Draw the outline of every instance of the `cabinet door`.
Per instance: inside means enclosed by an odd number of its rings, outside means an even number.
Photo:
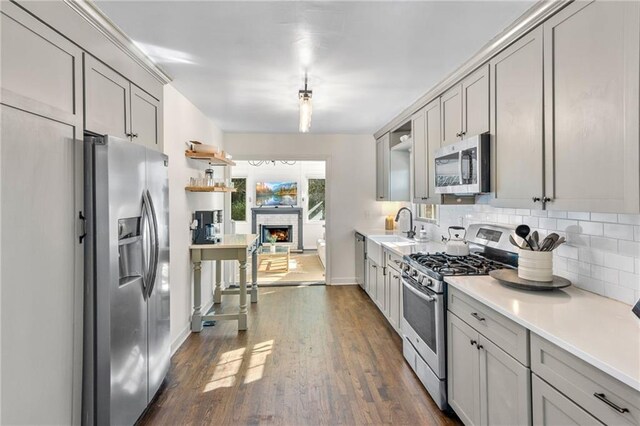
[[[390,277],[389,282],[389,299],[388,303],[389,307],[389,315],[388,317],[391,324],[396,330],[400,330],[400,299],[401,285],[400,273],[394,269],[389,269],[388,277]]]
[[[543,179],[543,49],[542,28],[537,28],[498,55],[490,62],[492,79],[491,94],[493,133],[491,150],[492,154],[492,187],[496,197],[491,201],[495,206],[542,209]]]
[[[480,402],[479,393],[480,389],[479,372],[479,353],[477,349],[478,333],[452,313],[448,311],[448,375],[448,401],[450,405],[466,425],[480,424]]]
[[[125,139],[129,138],[130,130],[130,85],[129,81],[88,54],[84,54],[85,92],[85,130],[101,134],[107,134]]]
[[[425,201],[430,204],[440,204],[442,197],[435,192],[435,158],[436,152],[441,148],[441,103],[439,97],[428,104],[425,108],[426,118],[425,117],[426,127],[427,155],[427,193],[428,199]]]
[[[489,65],[486,64],[463,80],[462,85],[462,138],[465,138],[488,132],[490,128],[489,107]]]
[[[371,298],[374,302],[376,301],[377,279],[377,266],[374,262],[367,258],[367,292]]]
[[[574,425],[578,426],[595,425],[603,425],[601,423],[577,405],[534,374],[532,374],[532,419],[534,425],[552,426],[561,425]]]
[[[413,199],[415,203],[423,203],[427,200],[429,195],[428,190],[428,153],[426,131],[426,109],[425,107],[412,116],[412,140],[413,146],[412,150],[413,168]]]
[[[377,264],[376,273],[376,283],[377,287],[376,292],[376,301],[379,308],[383,313],[385,310],[386,294],[386,290],[385,288],[386,284],[384,272],[383,267]]]
[[[442,95],[441,100],[441,142],[441,146],[445,146],[456,142],[460,140],[460,134],[462,131],[462,86],[457,84]]]
[[[529,425],[531,412],[530,405],[530,370],[521,364],[483,336],[479,335],[478,344],[480,359],[480,393],[481,424],[486,425]]]
[[[640,51],[640,2],[574,2],[544,23],[545,137],[545,195],[551,199],[545,208],[564,210],[638,213],[640,209],[639,99]]]
[[[162,147],[160,143],[161,137],[159,132],[160,128],[160,102],[133,84],[131,86],[131,127],[132,141],[144,145],[149,148],[162,151]]]
[[[377,140],[376,147],[376,200],[387,200],[389,196],[389,135],[387,132],[384,136]]]

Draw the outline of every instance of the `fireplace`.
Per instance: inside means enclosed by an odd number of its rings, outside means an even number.
[[[269,242],[268,238],[271,236],[276,236],[276,243],[292,243],[293,225],[261,225],[260,227],[261,231],[260,235],[262,243],[267,243]]]

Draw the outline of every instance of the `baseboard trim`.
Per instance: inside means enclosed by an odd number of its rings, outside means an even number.
[[[186,326],[173,341],[171,344],[171,356],[173,356],[184,343],[191,333],[191,315]],[[206,304],[202,310],[202,312],[207,313],[213,306],[213,299]]]
[[[356,279],[354,278],[334,278],[336,279],[331,279],[327,281],[327,285],[357,285]]]

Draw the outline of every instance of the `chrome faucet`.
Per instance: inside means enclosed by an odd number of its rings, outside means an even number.
[[[405,231],[403,232],[407,234],[407,238],[414,238],[416,234],[415,229],[416,229],[414,225],[413,224],[413,215],[412,210],[406,207],[403,207],[398,210],[395,219],[396,224],[399,220],[400,214],[405,209],[408,213],[409,211],[410,222],[409,231]]]

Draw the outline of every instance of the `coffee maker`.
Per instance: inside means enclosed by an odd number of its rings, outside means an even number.
[[[193,244],[215,244],[221,242],[223,214],[221,210],[209,210],[207,211],[196,211],[193,216],[195,226],[192,229],[192,240]]]

